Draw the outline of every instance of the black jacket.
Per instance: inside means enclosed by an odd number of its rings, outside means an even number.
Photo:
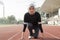
[[[34,15],[29,15],[31,14],[27,13],[24,15],[24,22],[31,23],[34,25],[39,25],[39,28],[42,33],[43,33],[42,24],[38,24],[38,22],[41,22],[41,17],[39,13],[37,12],[36,11]],[[28,25],[24,24],[23,32],[25,32],[26,28],[26,26]]]

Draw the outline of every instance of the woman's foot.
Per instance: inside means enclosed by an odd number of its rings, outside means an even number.
[[[33,37],[31,36],[27,37],[30,39]]]
[[[38,37],[34,37],[34,39],[38,39]]]

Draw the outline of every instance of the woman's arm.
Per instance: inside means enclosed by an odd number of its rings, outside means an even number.
[[[39,13],[38,14],[38,24],[39,22],[38,26],[39,24],[39,28],[41,32],[42,33],[43,33],[42,22],[41,21],[41,17]]]
[[[25,13],[24,18],[24,23],[27,22],[27,15]],[[25,32],[27,25],[28,24],[24,24],[23,32]]]

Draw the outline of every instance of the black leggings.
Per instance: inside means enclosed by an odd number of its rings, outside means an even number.
[[[39,31],[38,25],[33,25],[29,23],[28,25],[28,29],[30,33],[30,36],[38,37]],[[32,30],[36,31],[35,32],[34,34]]]

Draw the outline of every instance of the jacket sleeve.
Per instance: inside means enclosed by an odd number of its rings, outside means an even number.
[[[41,32],[42,34],[43,32],[42,24],[38,24],[39,26],[39,28]],[[39,13],[38,16],[38,22],[41,22],[41,17]]]
[[[25,13],[24,18],[24,23],[27,22],[27,15]],[[23,31],[24,32],[25,32],[27,25],[28,24],[24,24]]]

